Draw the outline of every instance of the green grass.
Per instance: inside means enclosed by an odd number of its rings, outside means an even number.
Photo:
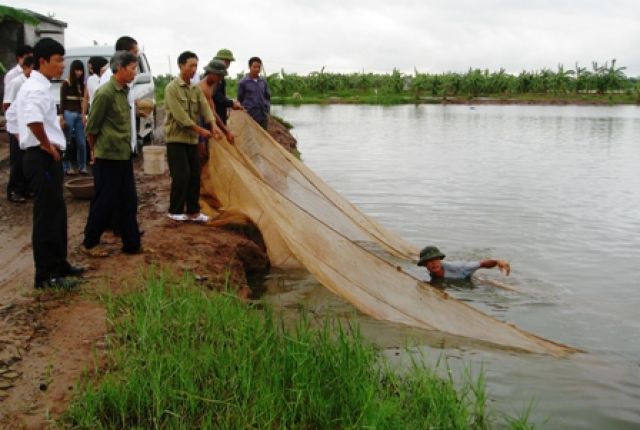
[[[292,105],[313,104],[361,104],[384,105],[388,105],[411,104],[416,102],[415,97],[408,94],[378,94],[367,92],[342,92],[338,93],[328,94],[323,95],[319,94],[306,94],[301,97],[283,96],[272,96],[272,104]]]
[[[107,369],[85,378],[78,395],[62,421],[71,428],[102,429],[158,428],[165,429],[276,429],[293,428],[316,429],[355,428],[405,429],[442,428],[451,429],[490,428],[495,426],[494,414],[487,410],[487,398],[482,377],[459,386],[450,379],[443,379],[417,361],[403,374],[392,371],[373,346],[364,340],[356,327],[342,325],[330,320],[313,325],[303,316],[295,323],[286,325],[268,307],[245,305],[231,294],[206,293],[194,285],[190,278],[174,281],[163,275],[149,277],[143,291],[107,298],[107,308],[112,327],[108,350]],[[530,428],[525,418],[502,417],[499,427]]]
[[[415,95],[407,92],[399,94],[374,94],[367,92],[355,92],[345,92],[330,94],[311,94],[293,97],[289,96],[272,96],[272,104],[291,105],[320,104],[359,104],[382,105],[419,104],[436,104],[462,102],[467,103],[472,103],[479,98],[486,99],[489,103],[492,99],[497,104],[505,102],[517,104],[521,103],[544,104],[589,104],[604,105],[639,104],[640,98],[634,93],[621,93],[600,95],[594,94],[542,94],[536,93],[514,94],[489,94],[476,97],[470,97],[462,95],[445,97],[441,96]]]

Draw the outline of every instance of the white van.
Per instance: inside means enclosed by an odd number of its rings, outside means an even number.
[[[90,47],[67,48],[65,55],[65,69],[61,80],[56,80],[52,81],[52,93],[59,106],[60,88],[62,80],[68,78],[71,63],[75,60],[81,60],[85,67],[85,74],[88,78],[88,68],[87,63],[90,57],[96,56],[100,56],[110,60],[115,51],[113,46],[88,46]],[[150,67],[144,52],[140,52],[138,56],[138,61],[137,74],[132,86],[133,93],[136,100],[145,99],[151,99],[155,102],[155,87]],[[137,132],[139,144],[153,142],[156,113],[154,108],[153,113],[145,118],[136,116]]]

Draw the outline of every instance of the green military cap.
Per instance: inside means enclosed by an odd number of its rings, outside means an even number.
[[[217,53],[215,57],[215,59],[232,61],[236,61],[231,50],[227,49],[220,49]]]
[[[426,262],[435,259],[444,259],[445,255],[435,246],[427,246],[420,251],[420,258],[417,264],[418,266],[422,266]]]
[[[226,66],[223,61],[213,58],[207,65],[204,69],[206,73],[210,73],[225,76],[227,75],[227,71]]]

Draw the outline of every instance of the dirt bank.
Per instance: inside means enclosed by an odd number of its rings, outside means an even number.
[[[583,106],[604,106],[611,105],[612,101],[606,98],[596,99],[564,98],[533,98],[529,99],[509,98],[478,97],[474,98],[446,98],[440,98],[440,104],[482,105],[535,105],[558,106],[574,105]]]
[[[268,132],[286,149],[290,152],[295,154],[297,151],[297,141],[291,134],[287,128],[275,118],[271,117],[268,126]]]
[[[76,200],[66,194],[68,217],[69,261],[90,269],[81,288],[72,292],[47,291],[37,292],[33,288],[34,273],[31,244],[32,203],[17,205],[9,203],[4,195],[8,177],[6,138],[0,144],[0,259],[2,266],[0,273],[0,428],[44,428],[64,410],[75,389],[75,385],[83,371],[99,364],[107,329],[106,314],[96,297],[106,292],[123,290],[134,283],[151,266],[171,267],[175,271],[190,271],[202,283],[212,289],[220,288],[228,276],[239,287],[238,294],[248,295],[247,276],[267,269],[269,264],[259,232],[250,226],[232,224],[219,227],[176,223],[166,218],[170,180],[168,173],[158,176],[143,175],[141,159],[136,162],[136,179],[139,201],[139,221],[144,232],[143,240],[144,254],[131,256],[120,253],[120,239],[106,233],[102,242],[111,254],[106,258],[88,258],[79,252],[90,202]],[[276,139],[285,139],[285,147],[291,148],[291,136],[278,128]]]

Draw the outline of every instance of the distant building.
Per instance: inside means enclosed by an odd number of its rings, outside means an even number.
[[[15,56],[17,47],[21,45],[26,44],[33,46],[39,39],[46,37],[51,37],[64,45],[64,33],[68,24],[48,16],[24,9],[17,9],[6,6],[0,5],[0,62],[7,71],[16,65]],[[4,92],[4,71],[0,75],[0,101]]]

